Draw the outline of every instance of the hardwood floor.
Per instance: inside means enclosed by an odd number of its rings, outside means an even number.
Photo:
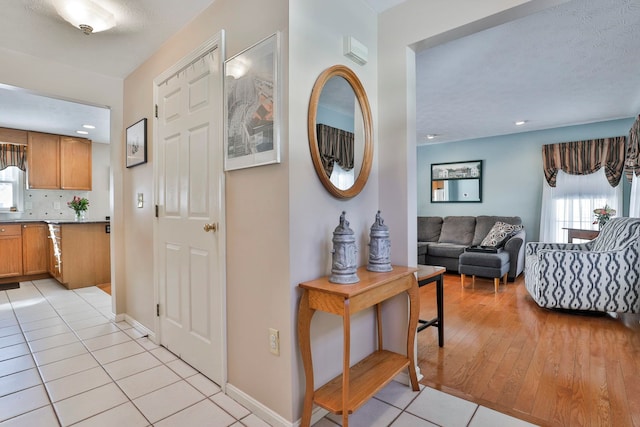
[[[536,424],[547,426],[640,426],[640,325],[638,316],[625,316],[615,319],[607,315],[583,315],[542,309],[527,295],[522,274],[514,283],[500,286],[498,294],[494,294],[493,280],[477,278],[474,289],[469,282],[462,290],[458,274],[446,274],[444,283],[445,321],[445,346],[438,348],[436,328],[428,328],[418,334],[418,364],[424,377],[421,383]],[[435,284],[421,287],[421,319],[435,316]]]
[[[100,284],[96,286],[99,288],[108,294],[111,295],[111,283],[103,283],[105,284]]]

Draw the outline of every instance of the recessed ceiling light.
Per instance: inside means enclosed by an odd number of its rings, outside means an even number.
[[[435,139],[438,135],[436,134],[428,134],[427,136],[426,134],[426,139],[431,140]]]
[[[83,127],[83,128],[90,129],[95,129],[95,126],[93,125],[88,124],[84,124]]]
[[[87,135],[88,133],[87,131],[79,130],[77,130],[76,133],[84,135]]]
[[[513,123],[517,126],[521,126],[527,123],[529,121],[525,120],[520,120]]]

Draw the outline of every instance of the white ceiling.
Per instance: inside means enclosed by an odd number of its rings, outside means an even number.
[[[446,142],[636,116],[640,111],[640,26],[640,3],[636,0],[572,0],[557,7],[420,52],[417,56],[417,135],[419,144],[425,143],[425,134],[440,134],[433,142]],[[123,78],[140,65],[170,37],[215,0],[100,0],[101,4],[115,15],[118,24],[115,29],[87,36],[67,23],[55,13],[51,0],[3,0],[0,16],[0,48],[49,59],[117,78]],[[26,91],[10,90],[0,82],[0,126],[32,129],[71,135],[83,124],[90,122],[98,127],[88,137],[97,142],[109,142],[108,127],[102,129],[108,110],[38,97]],[[405,0],[366,0],[377,13],[399,4]],[[521,119],[528,120],[527,125],[516,128],[512,122]]]
[[[417,128],[418,144],[424,144],[426,134],[439,134],[432,142],[447,142],[632,117],[640,113],[640,5],[637,0],[573,0],[530,16],[425,50],[417,55]],[[529,120],[524,126],[514,126],[516,120]]]
[[[116,78],[124,78],[146,60],[170,37],[186,25],[215,0],[93,0],[115,15],[117,26],[111,30],[87,36],[58,16],[51,0],[1,0],[0,25],[0,51],[4,49],[23,53],[80,68]],[[51,98],[44,98],[31,93],[6,86],[0,80],[0,126],[42,131],[77,136],[76,132],[82,124],[92,124],[97,127],[86,136],[96,142],[109,143],[109,110]]]

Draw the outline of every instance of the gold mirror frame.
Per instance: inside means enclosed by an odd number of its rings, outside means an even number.
[[[309,146],[314,167],[320,180],[329,193],[338,198],[349,199],[359,194],[366,184],[372,165],[373,156],[372,125],[371,111],[367,96],[362,84],[354,72],[346,66],[340,65],[335,65],[322,72],[316,81],[313,88],[310,101],[308,115],[308,130]],[[353,185],[349,189],[341,190],[334,185],[326,174],[322,165],[318,144],[316,127],[317,123],[316,119],[319,99],[326,82],[333,77],[343,77],[350,85],[358,101],[363,117],[364,139],[364,149],[362,165],[359,173]]]

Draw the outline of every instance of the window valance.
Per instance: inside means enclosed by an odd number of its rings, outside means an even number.
[[[631,182],[634,174],[640,177],[640,116],[632,126],[629,132],[629,136],[626,154],[625,167],[625,174],[629,182]]]
[[[317,134],[319,150],[323,167],[329,178],[333,170],[334,162],[339,164],[341,168],[348,171],[354,168],[354,133],[350,132],[323,124],[317,124]]]
[[[545,178],[551,187],[555,187],[558,170],[561,170],[568,174],[579,175],[592,174],[604,166],[606,178],[612,187],[616,187],[620,180],[624,169],[625,159],[625,136],[543,145],[542,149],[543,167]]]
[[[3,170],[10,166],[15,166],[24,171],[26,171],[26,154],[27,146],[23,145],[9,144],[0,144],[0,170]]]

